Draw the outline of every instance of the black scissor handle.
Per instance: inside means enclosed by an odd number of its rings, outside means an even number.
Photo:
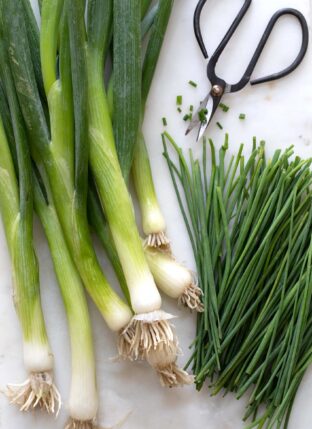
[[[237,28],[245,15],[250,5],[252,0],[245,0],[244,4],[231,26],[228,31],[211,58],[210,62],[216,64],[220,56]],[[202,10],[207,0],[199,0],[199,1],[195,10],[194,15],[193,21],[194,31],[197,41],[205,59],[209,57],[204,43],[200,26],[200,18]]]
[[[294,9],[290,8],[286,8],[278,11],[273,15],[265,31],[255,52],[245,73],[251,85],[256,85],[260,83],[270,82],[281,78],[286,76],[297,68],[302,61],[307,51],[309,43],[309,30],[307,22],[305,18],[299,10]],[[302,41],[301,45],[300,50],[296,58],[290,65],[280,72],[271,74],[271,75],[252,80],[250,80],[251,75],[254,70],[259,58],[268,39],[276,23],[280,17],[285,15],[289,15],[293,16],[298,19],[301,27],[302,33]]]
[[[286,76],[296,69],[302,61],[306,53],[309,42],[309,31],[307,21],[301,12],[292,8],[285,8],[278,11],[272,16],[249,64],[241,80],[236,84],[230,86],[230,92],[235,92],[243,89],[250,81],[250,85],[254,85],[276,80]],[[264,77],[253,80],[250,80],[252,74],[271,33],[275,25],[279,18],[286,15],[290,15],[295,17],[299,21],[302,31],[302,42],[300,50],[296,58],[288,67],[281,71]]]

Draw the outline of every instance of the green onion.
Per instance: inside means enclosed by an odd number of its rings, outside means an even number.
[[[171,254],[154,248],[146,247],[145,250],[145,254],[150,268],[157,285],[164,293],[172,298],[177,299],[179,303],[192,310],[203,312],[203,307],[201,300],[202,293],[196,284],[194,276],[191,272],[173,258]]]
[[[184,121],[187,121],[192,119],[192,115],[190,114],[185,114],[183,118]]]
[[[170,16],[173,5],[173,0],[159,0],[159,4],[158,11],[153,24],[144,59],[143,67],[142,84],[142,98],[143,112],[144,110],[147,98],[152,82],[158,59],[163,42]]]
[[[30,48],[32,61],[39,91],[42,98],[45,99],[45,94],[43,81],[41,68],[40,53],[40,41],[39,30],[33,10],[29,0],[22,0],[24,10],[25,22],[27,23],[28,37]]]
[[[195,82],[191,80],[187,83],[190,83],[188,84],[196,88],[197,87],[197,83],[195,83]]]
[[[194,108],[194,106],[192,105],[190,105],[190,112],[193,112]]]
[[[220,123],[221,122],[217,122],[216,124],[219,128],[220,129],[221,129],[222,131],[223,127]]]
[[[163,125],[166,126],[167,126],[167,121],[165,117],[163,117],[162,120]]]
[[[183,110],[179,107],[178,106],[177,110],[180,114],[182,111]]]
[[[146,350],[142,350],[142,344],[147,350],[157,347],[161,341],[169,345],[175,340],[167,319],[171,317],[160,311],[161,303],[161,298],[147,264],[144,254],[142,243],[136,226],[133,207],[118,161],[103,81],[103,63],[105,40],[103,24],[106,14],[105,8],[101,2],[96,2],[97,8],[89,18],[88,33],[87,59],[89,94],[89,128],[90,150],[90,163],[100,201],[105,213],[128,287],[133,310],[136,314],[127,329],[133,334],[130,341],[127,332],[123,331],[121,336],[120,353],[126,357],[130,356],[137,358],[145,354]],[[114,117],[118,116],[118,110],[114,110]],[[125,11],[122,7],[120,13],[125,15]],[[128,37],[125,33],[123,37]]]
[[[25,383],[9,385],[6,393],[11,403],[17,404],[21,411],[28,411],[38,406],[50,413],[58,413],[61,403],[60,395],[53,382],[53,372],[54,360],[48,340],[40,298],[39,273],[37,258],[33,246],[33,199],[31,169],[31,161],[19,108],[5,49],[1,40],[1,78],[9,105],[5,105],[4,94],[1,100],[1,113],[9,108],[6,118],[11,115],[13,128],[8,135],[15,140],[15,148],[11,153],[14,143],[9,142],[0,117],[0,143],[1,149],[0,172],[0,209],[12,262],[14,303],[21,327],[23,340],[23,346],[24,364],[29,376]],[[6,122],[6,127],[8,130],[10,122]],[[17,24],[17,20],[13,23]]]
[[[132,171],[132,174],[136,192],[140,205],[142,220],[143,231],[147,236],[146,245],[153,247],[167,247],[169,242],[164,232],[166,227],[164,218],[159,206],[153,181],[152,176],[149,158],[143,135],[141,132],[137,142],[137,143]]]
[[[178,95],[176,98],[176,103],[178,106],[182,105],[182,101],[183,101],[182,95]]]
[[[149,8],[151,4],[151,0],[141,0],[141,18],[142,18],[146,15]]]
[[[146,236],[146,244],[153,247],[158,246],[167,248],[169,245],[169,241],[165,234],[166,224],[158,202],[153,181],[151,169],[143,133],[140,133],[137,142],[132,169],[135,189],[138,197],[142,218],[143,231]],[[173,4],[173,0],[160,0],[158,10],[153,24],[144,59],[142,81],[142,121],[147,97],[149,92],[164,38]],[[177,103],[182,102],[182,96],[177,96]]]
[[[113,54],[114,86],[114,111],[119,113],[114,116],[114,133],[119,162],[124,177],[127,182],[132,163],[135,144],[138,134],[140,122],[141,110],[141,81],[142,77],[141,70],[141,19],[140,6],[141,0],[114,0],[113,5],[113,34],[114,50]]]
[[[74,427],[78,422],[91,425],[96,416],[98,407],[98,397],[96,385],[95,366],[91,325],[87,303],[82,282],[73,261],[64,238],[62,229],[54,206],[50,199],[47,203],[36,177],[35,180],[35,208],[43,226],[49,245],[55,271],[61,291],[68,320],[71,343],[71,363],[72,367],[71,384],[69,401],[70,427]],[[43,11],[45,4],[45,0],[43,2]]]
[[[246,114],[242,113],[239,115],[239,119],[241,120],[245,120],[246,118]]]
[[[148,32],[151,28],[153,24],[159,8],[159,0],[146,14],[142,20],[141,23],[141,34],[142,40],[143,40]],[[107,100],[110,114],[111,118],[113,117],[114,101],[114,70],[112,70],[107,88]]]

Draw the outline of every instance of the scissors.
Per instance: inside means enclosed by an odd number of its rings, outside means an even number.
[[[251,85],[259,84],[276,80],[288,75],[298,67],[302,61],[307,51],[309,40],[309,33],[307,21],[300,11],[292,8],[284,8],[279,10],[272,16],[245,72],[240,80],[235,84],[229,84],[217,75],[215,71],[216,65],[222,53],[251,5],[252,0],[245,0],[244,4],[221,42],[209,60],[207,67],[207,76],[211,84],[211,90],[201,103],[199,108],[193,117],[185,133],[187,134],[199,125],[197,141],[203,136],[217,109],[224,95],[228,93],[233,93],[241,90],[250,82]],[[286,15],[294,16],[299,21],[302,32],[302,43],[298,55],[291,65],[279,72],[257,79],[251,80],[251,76],[262,52],[275,25],[279,18]],[[207,0],[200,0],[194,13],[194,30],[197,41],[205,59],[208,59],[208,54],[204,44],[200,24],[200,18],[202,10]]]

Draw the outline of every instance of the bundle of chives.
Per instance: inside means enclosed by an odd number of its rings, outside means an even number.
[[[39,272],[37,260],[33,246],[33,199],[30,156],[23,127],[23,120],[20,115],[10,70],[7,61],[2,38],[0,42],[1,60],[1,79],[5,89],[5,94],[1,92],[1,115],[6,124],[6,132],[0,117],[0,144],[1,148],[0,189],[0,208],[8,245],[12,261],[13,283],[13,296],[15,308],[21,324],[23,343],[24,365],[29,374],[29,378],[22,384],[9,385],[6,393],[10,401],[18,405],[21,411],[28,411],[38,407],[43,409],[50,413],[58,413],[61,405],[60,395],[53,382],[53,372],[54,360],[48,340],[40,299]],[[13,130],[9,128],[10,115],[12,114]],[[8,142],[9,136],[11,142],[15,138],[16,146]],[[6,106],[5,96],[9,102]]]
[[[312,216],[310,187],[312,183],[311,160],[291,159],[293,148],[275,152],[270,162],[266,163],[264,143],[258,147],[254,144],[251,156],[245,161],[242,145],[236,157],[232,157],[227,168],[225,163],[228,141],[220,149],[218,162],[214,147],[211,141],[211,169],[209,178],[206,145],[204,141],[202,164],[190,154],[189,166],[180,150],[168,134],[164,134],[165,154],[191,241],[198,267],[200,284],[207,292],[213,281],[214,304],[205,299],[205,313],[198,316],[197,334],[191,359],[199,390],[207,377],[212,379],[213,395],[223,389],[236,392],[238,399],[252,387],[244,420],[252,418],[248,428],[275,427],[287,427],[296,393],[306,369],[312,361],[311,319],[312,301],[311,275],[312,247]],[[171,160],[165,139],[170,141],[178,156],[178,166]],[[267,407],[260,415],[262,403]]]
[[[110,287],[101,269],[92,246],[87,223],[85,202],[87,185],[88,146],[86,145],[87,115],[86,109],[87,81],[86,76],[80,80],[85,71],[84,64],[85,47],[82,35],[84,26],[83,13],[83,6],[80,1],[66,3],[68,27],[64,24],[61,32],[60,43],[59,79],[56,78],[56,50],[56,42],[41,42],[47,49],[42,51],[42,62],[50,63],[50,68],[42,67],[45,72],[43,76],[48,99],[51,127],[51,140],[36,83],[32,64],[30,60],[30,52],[25,23],[20,2],[3,0],[6,6],[3,14],[10,52],[11,66],[22,111],[29,135],[32,154],[41,169],[43,168],[48,178],[57,212],[65,235],[67,244],[85,286],[111,329],[115,331],[123,330],[131,320],[132,314],[131,310]],[[41,37],[57,39],[59,31],[49,33],[43,27],[51,25],[52,30],[60,26],[56,24],[60,15],[57,4],[53,1],[54,7],[50,7],[51,14],[43,25]],[[50,2],[47,0],[47,9]],[[52,59],[54,54],[54,64]]]

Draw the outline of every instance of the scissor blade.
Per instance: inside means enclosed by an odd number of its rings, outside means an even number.
[[[209,95],[205,108],[206,108],[208,112],[206,116],[206,122],[200,122],[200,125],[197,137],[197,142],[202,138],[215,112],[215,109],[213,97]]]
[[[193,116],[193,117],[186,131],[185,135],[187,135],[195,128],[200,125],[201,125],[201,120],[200,122],[199,115],[199,114],[201,110],[206,108],[210,97],[210,94],[208,94],[205,98],[200,104],[199,108],[198,109]]]

